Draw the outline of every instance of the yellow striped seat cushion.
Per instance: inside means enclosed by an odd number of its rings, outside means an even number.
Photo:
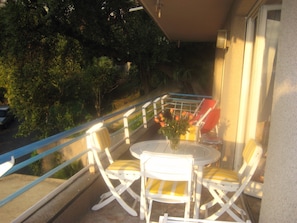
[[[140,164],[139,160],[116,160],[111,165],[110,164],[106,170],[109,171],[135,171],[139,172],[140,170]]]
[[[234,183],[239,181],[238,177],[237,172],[231,170],[219,168],[211,167],[204,169],[203,180],[208,180],[217,181],[234,182]]]
[[[187,193],[187,182],[181,181],[165,181],[153,179],[149,178],[146,185],[146,189],[150,194],[154,194],[156,195],[158,194],[176,196],[185,196]]]

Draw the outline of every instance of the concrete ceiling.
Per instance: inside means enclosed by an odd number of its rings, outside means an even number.
[[[217,30],[222,29],[229,12],[230,11],[234,0],[140,0],[140,1],[144,8],[154,20],[170,41],[195,42],[207,42],[216,40]],[[160,10],[160,19],[158,16],[158,7]]]

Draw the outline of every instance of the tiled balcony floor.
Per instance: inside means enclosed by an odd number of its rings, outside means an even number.
[[[114,201],[98,211],[94,211],[90,210],[85,216],[78,221],[80,223],[92,223],[96,222],[105,223],[144,223],[145,221],[139,219],[139,216],[134,217],[130,215],[119,205],[117,201]],[[167,212],[170,216],[181,217],[183,216],[184,208],[184,204],[167,204],[155,202],[153,204],[153,209],[151,219],[152,222],[158,222],[159,216]],[[249,199],[243,198],[250,203],[254,216],[249,216],[253,223],[258,223],[258,213],[260,206],[260,200],[250,197],[247,198]],[[201,203],[206,202],[210,197],[207,190],[203,187],[202,194],[202,199]],[[124,193],[123,195],[128,204],[132,205],[134,200],[133,200],[128,193]],[[225,214],[217,220],[228,221],[234,221],[228,214]],[[134,190],[138,192],[139,182],[136,182],[133,186]],[[135,209],[139,215],[139,202],[137,202]],[[203,218],[204,214],[203,212],[200,212],[200,218]],[[242,207],[240,200],[237,204]],[[191,214],[192,216],[193,207],[191,209]]]

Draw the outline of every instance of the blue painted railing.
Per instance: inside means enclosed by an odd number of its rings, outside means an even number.
[[[174,108],[193,112],[201,100],[208,96],[184,94],[172,93],[168,93],[155,98],[148,99],[127,107],[119,111],[107,115],[69,130],[60,133],[22,147],[4,154],[0,156],[0,164],[10,160],[12,156],[16,159],[27,156],[40,149],[58,142],[63,139],[71,138],[69,141],[53,147],[45,151],[16,164],[1,177],[3,177],[16,172],[21,169],[58,151],[60,151],[67,146],[76,142],[86,137],[86,130],[95,124],[102,121],[107,128],[111,129],[110,133],[113,147],[117,147],[117,144],[124,142],[129,143],[132,135],[142,127],[147,128],[147,122],[150,120],[160,112],[167,108]],[[50,170],[27,185],[10,195],[0,201],[0,207],[4,205],[28,190],[72,163],[84,156],[89,151],[86,149],[72,157]]]

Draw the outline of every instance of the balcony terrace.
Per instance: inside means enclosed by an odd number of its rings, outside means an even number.
[[[94,222],[145,222],[136,217],[131,216],[115,201],[99,211],[92,211],[91,207],[98,202],[100,194],[104,193],[107,189],[99,173],[94,168],[94,164],[88,162],[88,151],[86,147],[86,130],[96,123],[101,122],[109,129],[112,140],[112,155],[115,159],[119,158],[123,159],[132,158],[129,151],[130,144],[145,140],[163,138],[157,132],[158,126],[153,122],[153,117],[165,108],[172,107],[183,110],[193,111],[204,96],[168,93],[136,104],[73,129],[58,134],[7,153],[0,156],[0,163],[7,161],[12,155],[18,161],[0,180],[0,217],[3,222],[79,222],[83,223]],[[244,194],[242,201],[252,222],[258,222],[261,200]],[[183,216],[183,206],[175,205],[155,204],[151,220],[158,221],[158,217],[166,212],[173,216]],[[33,164],[38,160],[42,161],[43,175],[39,177],[29,175],[17,174],[21,169]],[[75,166],[78,162],[82,164],[82,168],[77,169],[68,180],[57,179],[54,174],[70,166]],[[63,161],[54,166],[49,165],[50,161],[57,158],[57,154],[63,154]],[[202,203],[208,199],[207,189],[202,190]],[[137,192],[141,188],[138,182],[132,186]],[[227,216],[223,215],[219,220],[232,220]],[[36,156],[28,156],[33,152],[37,152]],[[135,208],[139,213],[139,202]]]

